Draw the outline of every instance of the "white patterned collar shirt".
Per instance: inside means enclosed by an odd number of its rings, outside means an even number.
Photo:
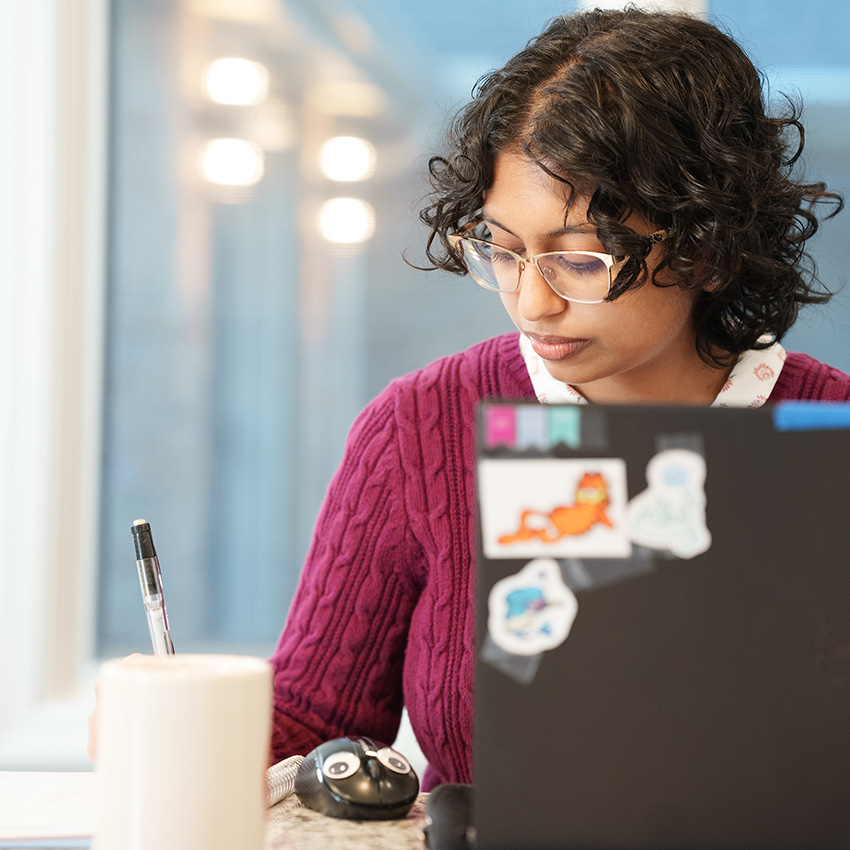
[[[711,407],[760,407],[767,401],[778,379],[786,358],[786,352],[777,341],[764,350],[750,350],[743,353],[733,368],[726,382],[712,403]],[[520,333],[519,344],[537,399],[543,404],[566,403],[586,404],[587,400],[573,387],[554,378],[547,369],[543,360],[533,349],[527,337]],[[762,337],[761,341],[770,341],[771,337]]]

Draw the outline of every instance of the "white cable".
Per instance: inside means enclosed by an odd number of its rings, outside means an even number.
[[[271,807],[293,793],[295,784],[295,778],[305,756],[297,755],[288,758],[269,767],[266,772],[267,784],[267,807]]]

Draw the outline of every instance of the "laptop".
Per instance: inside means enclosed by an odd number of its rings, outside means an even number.
[[[479,409],[478,460],[479,537],[475,725],[475,825],[479,850],[566,848],[807,849],[850,847],[850,405],[788,404],[754,410],[651,406],[544,405],[492,401]]]

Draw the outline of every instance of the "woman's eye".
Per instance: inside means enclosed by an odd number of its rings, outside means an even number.
[[[490,259],[492,263],[509,264],[516,264],[516,258],[510,253],[505,250],[500,249],[494,246],[490,251]]]
[[[587,255],[579,255],[567,254],[569,255],[559,255],[557,265],[563,270],[573,275],[596,275],[606,271],[604,263],[600,259]]]

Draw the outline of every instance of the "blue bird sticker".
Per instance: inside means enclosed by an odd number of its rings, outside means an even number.
[[[539,558],[531,561],[519,572],[497,582],[490,591],[488,602],[488,631],[494,643],[509,654],[530,656],[557,647],[568,637],[578,610],[578,602],[575,595],[563,580],[558,562],[553,559]]]

